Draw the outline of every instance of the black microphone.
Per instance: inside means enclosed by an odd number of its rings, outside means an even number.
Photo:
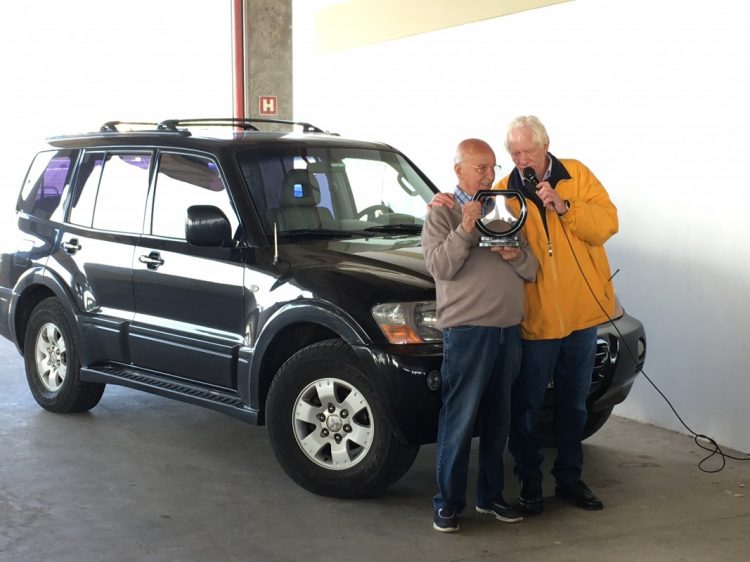
[[[537,188],[538,180],[534,170],[532,167],[527,167],[523,169],[523,177],[530,183],[532,188],[535,189]]]

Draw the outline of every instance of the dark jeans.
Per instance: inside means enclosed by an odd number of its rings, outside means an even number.
[[[515,462],[514,472],[521,480],[542,477],[541,469],[543,440],[537,431],[537,422],[549,380],[554,382],[556,401],[554,414],[557,455],[552,471],[557,484],[568,484],[581,479],[583,456],[581,441],[587,417],[586,400],[590,389],[596,346],[596,327],[577,331],[562,339],[542,340],[522,340],[521,371],[513,387],[509,447]]]
[[[471,442],[475,426],[479,428],[479,465],[476,498],[477,505],[487,506],[502,493],[504,484],[503,453],[507,440],[510,418],[510,397],[511,387],[520,366],[520,326],[504,328],[463,326],[444,330],[443,338],[442,391],[442,405],[439,416],[436,450],[436,468],[438,491],[434,498],[434,509],[444,507],[461,512],[466,504],[467,477]]]

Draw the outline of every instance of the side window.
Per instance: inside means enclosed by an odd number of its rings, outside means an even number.
[[[95,202],[92,228],[120,232],[141,233],[145,204],[149,183],[149,170],[152,157],[151,153],[108,153],[105,158]]]
[[[74,150],[61,150],[40,152],[34,159],[27,175],[17,202],[17,210],[45,219],[51,218],[54,212],[59,221],[62,217],[62,209],[61,205],[64,189],[68,185],[73,167],[78,151]]]
[[[185,224],[188,207],[195,205],[212,205],[222,210],[229,220],[233,233],[238,228],[239,223],[220,175],[216,164],[209,159],[197,156],[171,153],[163,153],[160,157],[155,189],[151,230],[152,235],[178,239],[185,239]]]
[[[81,161],[76,180],[76,186],[70,208],[68,222],[75,224],[88,227],[92,226],[94,208],[102,170],[106,154],[102,152],[86,152]]]

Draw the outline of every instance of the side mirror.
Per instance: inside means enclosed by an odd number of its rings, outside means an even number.
[[[218,207],[207,205],[197,205],[188,207],[185,228],[185,236],[188,243],[197,246],[220,246],[230,243],[232,239],[231,227],[225,214]]]

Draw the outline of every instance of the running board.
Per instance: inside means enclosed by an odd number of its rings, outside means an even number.
[[[156,375],[152,373],[118,365],[101,365],[96,367],[81,367],[80,372],[82,381],[120,385],[212,409],[243,420],[254,425],[258,425],[258,412],[247,407],[235,393],[218,391],[214,389]]]

